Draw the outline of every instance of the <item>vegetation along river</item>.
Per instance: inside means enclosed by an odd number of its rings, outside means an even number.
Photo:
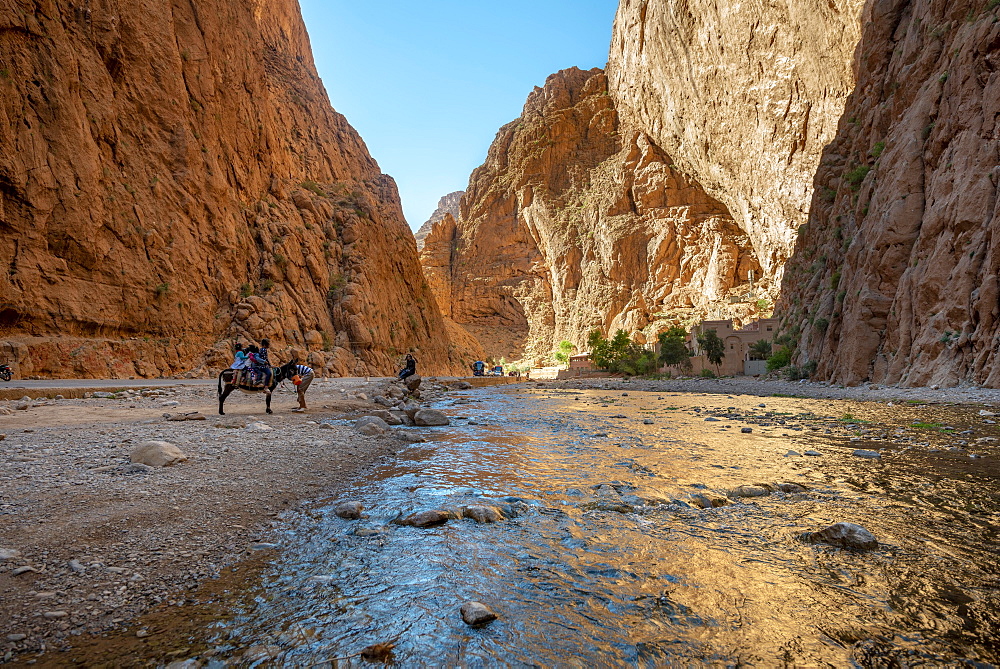
[[[452,426],[433,433],[433,442],[414,444],[357,482],[345,498],[364,502],[366,518],[344,521],[329,506],[302,517],[283,538],[278,559],[267,569],[260,595],[211,628],[214,664],[254,652],[286,664],[304,666],[354,654],[375,642],[395,642],[392,659],[403,664],[586,666],[659,666],[675,664],[865,666],[996,663],[1000,605],[996,535],[999,509],[996,426],[969,407],[899,406],[801,399],[600,390],[517,390],[470,393],[440,406],[453,417]],[[878,549],[860,552],[801,540],[800,536],[842,521],[859,524],[878,537]],[[426,529],[394,523],[417,510],[460,510],[472,504],[499,508],[507,519],[493,524],[458,518]],[[476,628],[465,625],[458,609],[468,600],[484,602],[498,614],[496,622]]]

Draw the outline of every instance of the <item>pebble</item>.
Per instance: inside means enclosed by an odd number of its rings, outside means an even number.
[[[362,513],[364,509],[364,505],[359,501],[345,501],[338,504],[334,510],[337,516],[343,519],[353,520],[361,518]]]
[[[654,421],[650,419],[644,419],[642,423],[646,425],[650,425],[654,424]]]
[[[796,451],[794,450],[790,450],[786,452],[785,457],[797,457],[801,455]]]
[[[713,417],[706,417],[703,422],[720,422],[720,419]]]
[[[150,633],[147,629],[141,629],[136,632],[136,637],[141,638],[149,637]]]
[[[11,572],[13,576],[18,576],[27,573],[37,572],[38,570],[31,566],[23,566],[15,569]]]
[[[0,548],[0,562],[15,558],[20,556],[20,552],[14,549],[6,548]]]
[[[43,615],[46,619],[58,619],[65,618],[69,616],[68,612],[59,610],[61,611],[52,611],[44,612]]]
[[[748,434],[752,433],[753,429],[749,427],[744,427],[742,428],[741,429],[741,433]]]
[[[261,422],[255,422],[249,424],[246,428],[247,431],[271,431],[274,429],[265,423]]]
[[[18,642],[23,640],[27,638],[27,635],[19,633],[10,634],[6,637],[8,641],[13,642]]]
[[[858,449],[853,451],[853,455],[859,457],[873,459],[881,459],[881,453],[870,450]]]
[[[487,624],[496,620],[497,616],[489,607],[480,602],[470,601],[462,605],[461,609],[461,613],[463,620],[467,625],[474,626],[478,626]]]
[[[817,451],[813,450],[808,450],[806,451],[805,451],[804,455],[808,456],[815,457],[821,456],[821,453]]]

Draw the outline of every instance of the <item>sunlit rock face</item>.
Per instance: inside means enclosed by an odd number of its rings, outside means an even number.
[[[295,0],[167,2],[163,0],[70,2],[13,0],[0,15],[0,337],[24,374],[95,376],[153,376],[225,364],[230,342],[270,337],[279,360],[295,354],[327,373],[362,374],[390,371],[399,353],[417,349],[425,372],[454,370],[462,353],[451,346],[419,266],[413,238],[403,219],[395,183],[381,172],[358,135],[330,103],[314,68],[306,32]]]
[[[722,202],[749,237],[767,276],[778,279],[793,247],[797,228],[806,221],[812,194],[812,180],[823,149],[836,134],[846,97],[853,89],[852,57],[859,38],[859,16],[862,0],[744,2],[709,0],[622,0],[617,14],[607,70],[610,90],[625,126],[640,128],[668,154],[680,169],[698,181],[711,196]]]
[[[707,194],[697,182],[674,167],[674,161],[646,133],[621,126],[603,71],[571,69],[553,75],[529,96],[521,118],[501,128],[484,164],[472,174],[457,221],[447,218],[433,227],[420,257],[441,309],[480,338],[488,352],[543,357],[563,338],[583,347],[589,330],[622,328],[649,339],[673,320],[707,315],[714,309],[731,309],[743,317],[756,308],[747,302],[730,308],[727,297],[750,290],[749,277],[761,273],[747,234],[741,231],[722,204]]]
[[[996,362],[1000,336],[1000,254],[997,185],[1000,178],[1000,74],[1000,8],[986,9],[986,3],[948,0],[912,1],[869,2],[864,15],[864,32],[855,62],[858,84],[848,103],[835,140],[827,147],[816,175],[811,217],[785,275],[783,306],[789,328],[801,330],[799,361],[817,360],[820,375],[851,385],[867,380],[908,385],[975,383],[1000,386],[1000,366]]]
[[[465,191],[456,191],[442,197],[439,201],[437,207],[428,220],[424,222],[415,234],[418,250],[422,250],[426,237],[430,232],[434,224],[444,219],[446,215],[450,215],[454,218],[459,217],[459,210],[460,200]]]

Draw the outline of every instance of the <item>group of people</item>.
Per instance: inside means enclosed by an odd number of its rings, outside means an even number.
[[[269,358],[268,350],[270,346],[270,340],[266,338],[261,340],[260,346],[252,344],[245,347],[237,342],[235,346],[234,360],[230,368],[236,370],[246,370],[248,385],[268,387],[271,383],[273,372]],[[305,398],[305,394],[315,376],[314,368],[301,364],[296,364],[292,383],[296,386],[299,407],[293,411],[302,412],[307,409]]]

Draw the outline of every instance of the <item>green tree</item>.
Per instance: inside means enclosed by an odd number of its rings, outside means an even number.
[[[680,365],[689,360],[689,354],[686,344],[686,339],[687,333],[683,328],[677,327],[673,327],[668,330],[659,334],[658,339],[660,346],[659,360],[662,364],[671,366]]]
[[[752,360],[766,360],[771,356],[772,350],[771,342],[767,340],[758,340],[749,347],[749,352]]]
[[[559,364],[568,364],[570,356],[577,347],[571,342],[567,340],[564,340],[560,342],[557,350],[553,353],[553,357]]]
[[[607,369],[611,362],[610,356],[609,343],[600,331],[594,330],[588,335],[587,344],[590,351],[590,356],[591,360],[596,367],[602,369]]]
[[[708,361],[716,366],[717,373],[721,373],[719,368],[725,355],[725,342],[720,338],[715,330],[709,330],[697,337],[699,346],[704,353]]]

